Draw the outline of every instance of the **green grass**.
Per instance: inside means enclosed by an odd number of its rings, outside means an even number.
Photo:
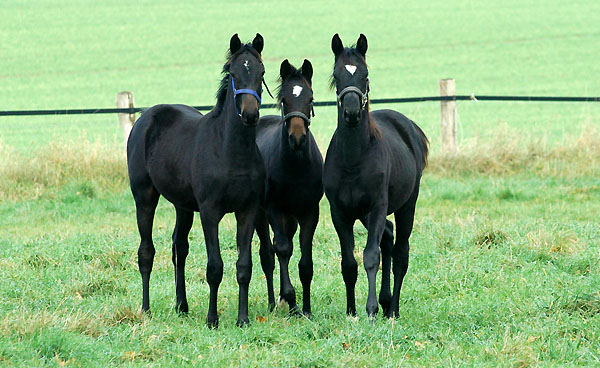
[[[436,1],[391,3],[381,0],[366,3],[305,1],[300,5],[291,2],[251,1],[201,4],[191,1],[180,1],[175,5],[157,2],[127,3],[121,1],[85,2],[72,0],[58,3],[50,1],[6,2],[0,10],[0,42],[8,52],[0,54],[1,109],[33,109],[113,107],[116,94],[123,90],[134,91],[137,106],[150,106],[159,103],[213,104],[230,36],[237,32],[243,40],[251,40],[256,31],[265,37],[264,57],[267,82],[274,88],[281,61],[287,57],[296,66],[306,57],[312,61],[315,71],[313,81],[316,100],[333,100],[335,94],[327,88],[333,62],[330,46],[332,34],[338,32],[346,44],[353,44],[361,31],[369,38],[368,58],[373,98],[438,95],[438,79],[455,77],[458,94],[577,95],[599,95],[595,76],[600,74],[597,57],[600,41],[596,14],[600,13],[600,3],[587,1],[505,1],[501,3],[467,1],[453,2]],[[600,106],[589,103],[545,103],[461,102],[459,106],[459,136],[464,139],[486,135],[499,124],[526,129],[526,134],[536,137],[547,133],[555,141],[564,133],[586,124],[600,124]],[[119,140],[115,115],[65,117],[5,117],[0,119],[0,140],[24,150],[62,136],[79,136],[83,130],[95,140],[112,143]],[[439,103],[390,105],[421,124],[438,149],[439,135]],[[318,107],[312,129],[328,138],[334,126],[335,109]]]
[[[138,240],[133,201],[129,192],[116,115],[0,118],[0,364],[11,366],[416,366],[533,366],[598,365],[600,350],[600,293],[598,221],[600,210],[600,108],[598,104],[461,102],[459,106],[460,153],[449,160],[439,153],[439,103],[390,105],[419,123],[431,139],[433,153],[423,181],[411,243],[411,262],[401,295],[400,318],[370,323],[365,315],[366,275],[361,265],[357,289],[358,319],[347,318],[338,241],[324,199],[314,245],[313,320],[288,318],[285,306],[269,314],[256,238],[253,243],[254,266],[250,292],[250,328],[236,329],[235,218],[228,214],[219,228],[226,273],[219,294],[220,329],[212,332],[204,324],[208,306],[208,286],[205,280],[206,254],[198,217],[191,232],[187,276],[190,316],[180,317],[174,311],[174,287],[169,238],[175,221],[172,206],[161,199],[154,228],[157,253],[151,281],[152,319],[140,314],[141,285],[136,256]],[[259,31],[265,38],[266,80],[273,89],[281,61],[286,58],[298,66],[307,57],[315,65],[314,88],[316,100],[333,100],[334,94],[327,87],[333,61],[329,40],[337,31],[348,45],[364,32],[369,40],[368,58],[373,98],[438,95],[437,79],[455,77],[459,94],[597,95],[599,33],[596,26],[600,3],[586,1],[430,2],[397,3],[378,0],[366,3],[243,1],[201,4],[181,0],[176,6],[154,2],[9,1],[0,8],[0,98],[2,110],[92,107],[113,107],[117,91],[132,90],[138,106],[175,102],[195,105],[212,104],[230,35],[236,32],[246,41]],[[311,127],[324,151],[335,126],[335,108],[318,108]],[[367,231],[357,224],[357,261],[361,261]],[[297,248],[292,260],[292,282],[301,293],[296,266],[300,256]]]
[[[433,172],[425,175],[411,245],[411,264],[402,293],[400,318],[394,321],[379,319],[371,325],[363,310],[366,302],[366,276],[360,267],[357,295],[359,318],[346,318],[343,281],[339,269],[339,248],[325,200],[314,246],[315,273],[313,293],[313,320],[288,318],[285,306],[269,314],[266,305],[266,290],[258,259],[258,242],[253,241],[254,267],[250,293],[250,328],[236,329],[237,289],[235,275],[234,217],[227,215],[220,229],[225,273],[219,296],[220,330],[206,329],[204,321],[208,306],[208,287],[205,280],[206,255],[200,225],[192,228],[187,273],[190,315],[182,318],[174,312],[174,287],[170,251],[170,238],[175,214],[168,202],[160,201],[155,224],[156,259],[151,284],[152,319],[139,315],[141,284],[136,263],[137,236],[133,202],[125,184],[119,190],[106,190],[93,182],[77,178],[57,188],[48,188],[39,198],[1,202],[0,215],[4,224],[0,230],[0,359],[14,365],[67,364],[79,365],[151,364],[161,366],[173,364],[276,366],[376,366],[473,364],[477,365],[594,364],[598,360],[600,310],[597,214],[600,210],[600,194],[596,177],[542,177],[521,172],[493,178],[477,175],[453,178]],[[361,257],[366,231],[357,225],[357,260]],[[291,279],[300,292],[300,285],[294,265]],[[300,257],[296,251],[291,262],[295,265]]]

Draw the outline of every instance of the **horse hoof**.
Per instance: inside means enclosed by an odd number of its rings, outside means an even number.
[[[246,317],[247,318],[239,319],[237,320],[236,325],[237,326],[242,328],[248,326],[249,326],[250,323],[248,318]]]
[[[274,311],[275,309],[276,304],[274,303],[269,303],[268,308],[268,309],[270,313]]]
[[[149,318],[153,317],[152,316],[151,310],[149,308],[147,309],[143,309],[142,307],[141,312],[141,314],[146,317]]]
[[[218,329],[218,318],[215,319],[207,318],[207,325],[209,329]]]
[[[295,317],[301,317],[304,315],[302,311],[297,307],[299,306],[292,306],[294,307],[290,307],[289,311],[289,315]]]
[[[177,313],[185,315],[189,312],[187,301],[186,303],[183,303],[176,305],[175,309]]]
[[[312,320],[312,316],[313,318],[311,311],[302,311],[302,315],[306,318],[310,320]]]

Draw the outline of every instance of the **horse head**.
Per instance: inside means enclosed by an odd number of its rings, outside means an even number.
[[[243,124],[247,126],[254,126],[258,123],[260,106],[262,93],[262,86],[265,69],[261,58],[261,54],[264,44],[263,38],[258,32],[251,44],[243,45],[240,40],[237,34],[233,35],[230,41],[230,56],[228,66],[230,81],[229,83],[232,89],[236,110],[241,119]]]
[[[285,124],[285,132],[290,149],[295,152],[299,152],[304,151],[307,146],[308,139],[307,134],[309,130],[311,115],[314,116],[313,103],[312,78],[313,72],[312,64],[305,58],[301,68],[297,70],[287,59],[282,62],[280,69],[280,80],[281,82],[278,94],[278,100],[280,104],[283,123]]]
[[[367,104],[368,102],[369,84],[368,71],[366,62],[367,38],[361,33],[355,47],[345,48],[338,34],[334,34],[331,45],[335,58],[334,70],[332,77],[332,84],[336,89],[338,107],[342,115],[343,120],[348,126],[353,127],[357,126],[361,120],[363,114],[368,114]]]

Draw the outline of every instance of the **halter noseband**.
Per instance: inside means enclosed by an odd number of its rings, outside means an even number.
[[[233,76],[231,76],[232,92],[233,90],[234,96],[234,103],[238,114],[241,118],[241,111],[239,111],[237,106],[236,99],[237,95],[244,94],[249,94],[253,96],[257,99],[259,106],[260,106],[262,100],[260,96],[255,90],[249,89],[236,89]],[[260,93],[262,94],[262,87]]]
[[[310,126],[311,118],[303,113],[299,111],[294,111],[287,114],[284,114],[284,106],[282,101],[281,103],[281,111],[282,121],[284,124],[288,121],[287,120],[293,117],[298,117],[302,119],[306,122],[307,126]],[[314,111],[314,107],[312,103],[311,104],[311,114],[313,118],[315,116]]]
[[[347,94],[353,92],[359,95],[360,98],[362,102],[361,110],[364,110],[368,101],[368,94],[370,90],[369,84],[369,80],[367,77],[366,90],[364,94],[359,88],[358,88],[354,86],[349,86],[343,89],[337,96],[337,102],[339,107],[341,107],[343,97]]]

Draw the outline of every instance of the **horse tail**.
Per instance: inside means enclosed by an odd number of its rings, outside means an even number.
[[[425,134],[422,130],[417,124],[413,122],[413,126],[414,125],[418,135],[420,139],[420,141],[422,148],[422,160],[423,168],[427,167],[428,163],[429,145],[429,141]]]

